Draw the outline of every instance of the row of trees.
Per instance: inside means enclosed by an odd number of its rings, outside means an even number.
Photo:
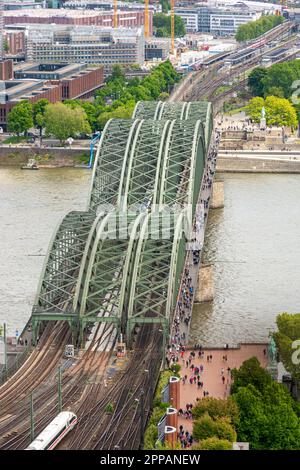
[[[153,20],[154,32],[157,37],[171,37],[171,16],[162,13],[158,13],[154,15]],[[179,16],[175,14],[174,21],[174,31],[176,37],[181,37],[186,34],[186,30],[185,25],[183,19]]]
[[[34,127],[39,129],[41,137],[44,128],[47,135],[53,135],[63,143],[69,137],[74,137],[81,133],[89,134],[91,130],[86,113],[82,108],[74,109],[72,107],[59,102],[54,104],[49,103],[47,99],[41,99],[32,105],[27,101],[22,101],[15,106],[10,112],[8,116],[8,130],[18,135],[22,133],[27,133],[29,129]]]
[[[266,121],[267,125],[284,126],[288,126],[292,128],[296,127],[298,122],[297,113],[290,101],[284,98],[280,98],[273,96],[267,96],[265,99],[261,97],[255,97],[251,99],[245,109],[247,113],[253,122],[260,122],[262,108],[265,107],[266,117]]]
[[[142,79],[136,78],[127,81],[121,67],[115,65],[112,73],[104,87],[97,91],[93,102],[80,100],[67,100],[63,103],[49,104],[48,100],[42,99],[32,105],[27,101],[22,101],[13,108],[8,115],[8,130],[18,135],[26,132],[33,127],[39,129],[41,137],[44,128],[46,134],[53,135],[62,141],[71,136],[81,133],[88,134],[96,130],[102,130],[109,118],[130,118],[137,100],[165,100],[173,86],[180,78],[170,62],[166,61],[153,69],[149,75]]]
[[[294,450],[300,448],[300,405],[292,399],[287,390],[283,385],[273,381],[269,373],[261,367],[257,358],[253,357],[243,363],[241,367],[232,371],[233,375],[232,395],[226,401],[212,398],[203,398],[193,409],[194,424],[193,431],[193,436],[199,442],[192,447],[196,449],[221,450],[231,450],[233,441],[249,442],[251,449],[256,450]]]
[[[245,24],[239,26],[236,35],[236,41],[241,42],[256,38],[269,30],[282,23],[285,19],[281,16],[273,15],[264,15],[259,19],[255,21],[251,21]]]

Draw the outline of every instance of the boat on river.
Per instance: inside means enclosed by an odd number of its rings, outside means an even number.
[[[21,169],[24,170],[36,170],[40,169],[38,167],[35,159],[29,159],[26,165],[21,166]]]

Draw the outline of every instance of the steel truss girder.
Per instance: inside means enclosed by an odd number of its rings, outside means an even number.
[[[73,298],[87,239],[95,216],[94,212],[82,212],[72,211],[66,215],[58,226],[50,243],[41,275],[38,289],[33,308],[33,315],[38,314],[41,312],[45,315],[48,311],[51,315],[55,313],[62,315],[75,314],[73,307]]]
[[[95,231],[89,247],[89,253],[86,260],[85,269],[85,273],[78,297],[78,305],[80,320],[85,322],[92,321],[104,322],[109,321],[121,324],[125,322],[122,316],[126,298],[126,283],[128,282],[130,265],[129,260],[130,256],[138,235],[139,226],[145,216],[143,213],[138,215],[125,212],[112,211],[104,216],[99,222]]]
[[[160,107],[163,103],[164,102],[158,101],[140,101],[136,104],[132,117],[132,119],[150,119],[157,120]]]
[[[171,124],[167,141],[165,156],[161,169],[159,173],[160,181],[159,189],[156,195],[156,203],[159,207],[176,205],[182,207],[187,205],[194,210],[198,196],[206,160],[206,152],[204,140],[204,129],[201,121],[186,121],[174,120]]]
[[[212,104],[206,101],[184,102],[149,102],[139,101],[136,105],[133,115],[134,118],[145,119],[179,119],[183,120],[192,119],[204,121],[203,122],[205,129],[205,139],[206,149],[208,147],[213,126],[213,115]]]
[[[118,193],[121,175],[124,163],[127,159],[127,155],[130,150],[131,140],[134,134],[135,128],[137,121],[115,119],[108,121],[104,129],[97,149],[93,173],[89,200],[90,210],[96,210],[100,206],[111,205],[111,207],[116,204],[116,200]]]
[[[149,208],[153,201],[153,194],[155,190],[156,177],[161,165],[162,156],[165,148],[165,140],[170,123],[167,121],[141,120],[138,124],[133,144],[121,178],[121,183],[119,193],[119,207],[126,208],[134,205],[145,208]]]
[[[136,248],[135,261],[131,280],[128,310],[128,335],[130,336],[131,331],[135,323],[153,322],[168,323],[174,307],[174,302],[179,284],[179,280],[178,273],[182,272],[185,248],[183,232],[183,216],[182,212],[174,215],[170,222],[165,223],[163,211],[149,213],[145,219],[141,228],[140,237]],[[182,266],[178,266],[179,260]]]

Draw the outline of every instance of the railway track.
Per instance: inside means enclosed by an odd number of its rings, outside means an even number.
[[[102,335],[97,342],[93,341],[81,360],[74,367],[71,372],[65,374],[62,384],[63,398],[63,408],[77,410],[77,403],[81,403],[82,398],[84,400],[87,393],[86,389],[88,381],[91,380],[93,373],[97,372],[101,364],[104,369],[111,355],[107,353],[102,353],[99,360],[97,349],[93,351],[93,347],[99,347],[104,343],[108,342],[112,333],[111,325],[107,325]],[[57,385],[55,382],[52,386],[45,388],[35,401],[36,414],[35,425],[36,432],[38,433],[45,428],[58,412],[57,403]],[[22,413],[18,415],[15,422],[10,422],[8,425],[10,432],[7,439],[1,445],[1,449],[23,449],[30,443],[28,399]],[[1,435],[5,438],[3,434],[0,426]]]

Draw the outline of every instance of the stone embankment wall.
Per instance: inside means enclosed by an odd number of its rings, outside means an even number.
[[[89,150],[84,148],[41,148],[41,149],[26,147],[0,147],[0,166],[19,166],[27,163],[29,158],[35,158],[39,166],[44,167],[72,167],[81,163],[89,158]]]
[[[217,172],[223,173],[225,172],[256,173],[300,173],[300,160],[287,160],[287,161],[257,158],[246,158],[234,156],[232,157],[220,157],[219,155],[217,162]]]

